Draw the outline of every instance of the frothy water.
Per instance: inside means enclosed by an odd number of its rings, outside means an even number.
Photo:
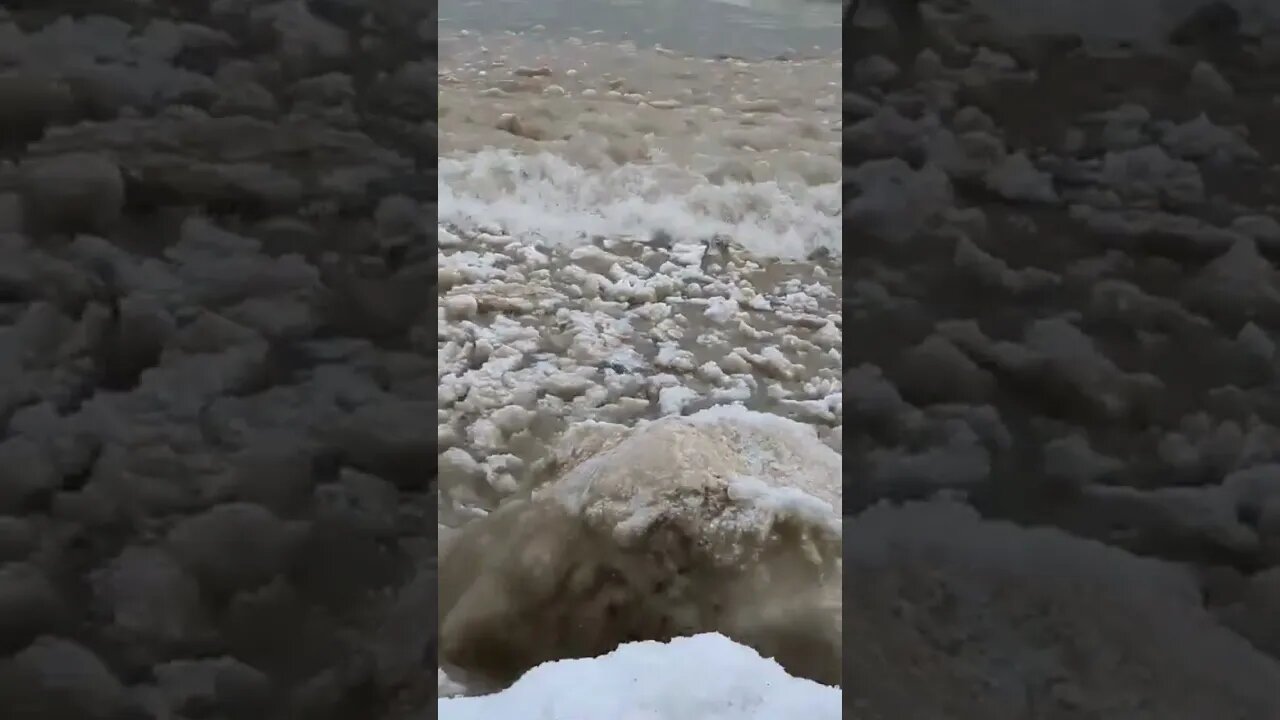
[[[840,252],[840,59],[833,55],[801,60],[746,60],[690,57],[659,48],[533,35],[481,35],[466,32],[441,39],[439,209],[441,221],[464,228],[494,226],[516,235],[532,234],[556,243],[580,243],[602,236],[648,237],[659,231],[690,240],[722,235],[761,255],[799,259],[820,248]]]

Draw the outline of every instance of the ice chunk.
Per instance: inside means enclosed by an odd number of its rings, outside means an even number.
[[[488,516],[467,524],[440,559],[441,661],[504,685],[547,660],[603,655],[627,641],[719,632],[775,658],[792,674],[831,684],[839,683],[841,606],[840,543],[841,459],[808,425],[735,406],[720,406],[683,417],[667,417],[630,429],[574,426],[565,434],[542,475],[549,479],[523,501],[512,500]]]

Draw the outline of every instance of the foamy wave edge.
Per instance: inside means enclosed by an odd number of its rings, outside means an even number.
[[[628,237],[647,238],[660,231],[685,240],[723,235],[760,256],[799,260],[824,247],[833,255],[841,254],[841,199],[839,183],[809,185],[799,178],[751,182],[725,181],[718,184],[697,173],[671,164],[625,164],[604,168],[586,168],[551,153],[528,155],[495,149],[440,159],[438,179],[439,221],[465,230],[497,227],[515,236],[537,236],[552,244],[570,245],[588,242],[594,237]]]

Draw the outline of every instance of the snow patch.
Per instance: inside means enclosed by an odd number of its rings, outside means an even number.
[[[491,695],[438,700],[438,712],[440,720],[546,720],[600,720],[607,717],[625,720],[778,720],[784,718],[835,719],[841,716],[841,694],[840,690],[790,676],[775,662],[718,634],[710,633],[672,639],[669,643],[645,642],[627,644],[600,658],[557,661],[534,668],[507,690]]]

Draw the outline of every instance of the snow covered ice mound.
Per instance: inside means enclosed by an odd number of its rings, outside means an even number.
[[[567,431],[548,463],[549,481],[534,488],[527,498],[509,501],[493,513],[466,525],[441,553],[440,649],[442,663],[505,685],[541,662],[602,655],[625,643],[717,631],[777,660],[791,674],[834,685],[840,681],[841,584],[840,457],[803,424],[735,406],[720,406],[685,417],[668,417],[632,428],[591,422]]]
[[[537,667],[504,692],[480,697],[440,699],[438,706],[440,720],[517,720],[553,717],[557,720],[598,720],[603,717],[630,720],[774,720],[784,718],[833,719],[840,717],[840,691],[788,675],[779,665],[716,633],[674,639],[670,643],[644,642],[628,644],[601,658],[562,661]],[[688,681],[692,673],[699,679],[695,684]]]

